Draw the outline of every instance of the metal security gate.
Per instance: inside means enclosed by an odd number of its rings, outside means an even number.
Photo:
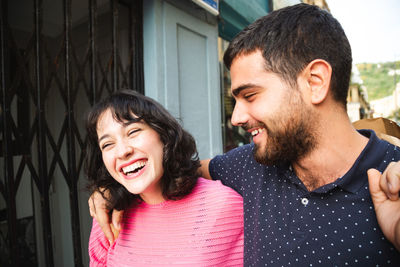
[[[143,91],[142,14],[142,0],[88,0],[0,0],[0,77],[1,97],[0,120],[1,137],[0,142],[0,266],[59,266],[60,262],[67,261],[64,251],[72,251],[74,266],[83,266],[84,262],[82,238],[82,213],[82,202],[88,203],[82,195],[83,176],[82,169],[86,136],[83,126],[83,115],[88,108],[101,98],[119,89],[126,88]]]

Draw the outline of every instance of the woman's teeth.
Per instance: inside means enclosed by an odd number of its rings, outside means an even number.
[[[126,175],[132,172],[135,172],[142,168],[146,165],[146,161],[138,161],[128,166],[122,168],[123,173]]]

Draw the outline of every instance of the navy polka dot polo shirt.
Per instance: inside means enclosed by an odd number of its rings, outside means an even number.
[[[384,236],[378,225],[368,187],[367,172],[368,168],[376,168],[382,172],[390,162],[400,160],[400,149],[388,143],[377,138],[373,131],[363,130],[359,132],[369,138],[369,142],[352,167],[345,175],[334,182],[309,192],[295,174],[289,164],[269,166],[258,164],[252,156],[253,144],[243,146],[235,149],[223,155],[215,157],[210,163],[209,167],[212,178],[221,180],[224,184],[233,188],[243,196],[244,202],[244,224],[245,230],[244,266],[400,266],[400,254]]]

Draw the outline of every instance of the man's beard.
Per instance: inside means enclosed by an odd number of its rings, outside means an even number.
[[[269,127],[263,123],[260,123],[259,127],[264,127],[267,135],[267,138],[265,147],[261,147],[256,144],[253,153],[256,161],[261,164],[268,165],[273,165],[282,162],[295,162],[305,156],[315,148],[317,144],[316,131],[316,116],[311,109],[307,108],[304,102],[300,98],[300,103],[291,103],[294,99],[290,99],[286,105],[286,109],[279,112],[279,115],[268,121]],[[289,96],[292,98],[296,96]]]

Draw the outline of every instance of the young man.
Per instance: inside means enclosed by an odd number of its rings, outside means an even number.
[[[400,255],[379,228],[368,187],[367,170],[374,167],[382,172],[390,161],[400,160],[400,151],[394,146],[377,138],[373,131],[357,131],[352,127],[346,112],[346,101],[352,63],[351,48],[343,30],[337,20],[328,13],[315,6],[300,4],[275,11],[251,24],[233,39],[224,55],[224,61],[231,73],[231,90],[236,102],[232,117],[232,124],[242,127],[253,135],[253,143],[233,150],[224,155],[218,156],[202,165],[212,178],[222,180],[224,184],[235,189],[243,196],[244,202],[245,233],[244,266],[270,266],[341,265],[400,265]],[[94,198],[89,200],[93,214],[93,200],[99,203],[96,207],[102,207],[101,200]],[[95,217],[107,223],[105,212]]]

